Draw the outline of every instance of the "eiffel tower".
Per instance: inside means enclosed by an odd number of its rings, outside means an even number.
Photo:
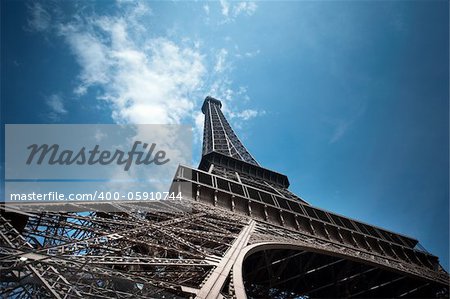
[[[260,166],[240,141],[221,111],[221,101],[208,96],[201,107],[205,117],[202,158],[198,169],[182,166],[178,167],[171,188],[182,192],[183,199],[175,201],[139,202],[71,203],[77,212],[39,211],[16,209],[3,210],[0,219],[2,223],[0,234],[1,285],[0,293],[7,298],[231,298],[383,297],[448,298],[449,275],[440,265],[437,257],[419,248],[415,239],[317,208],[290,192],[287,176]],[[100,205],[107,205],[113,212],[106,212]]]

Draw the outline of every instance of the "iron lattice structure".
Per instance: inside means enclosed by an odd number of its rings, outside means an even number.
[[[135,202],[71,203],[76,212],[58,212],[58,204],[53,212],[26,211],[22,210],[2,211],[0,236],[1,291],[2,297],[21,298],[69,298],[78,297],[113,298],[299,298],[326,297],[413,297],[448,298],[449,277],[439,264],[437,257],[417,248],[418,240],[314,207],[288,190],[289,182],[285,175],[261,167],[239,140],[221,111],[221,102],[208,96],[202,107],[205,118],[205,124],[202,159],[198,169],[182,166],[178,168],[171,189],[183,192],[183,201]]]

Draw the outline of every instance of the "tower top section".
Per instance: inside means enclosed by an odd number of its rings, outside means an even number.
[[[201,110],[203,113],[204,114],[206,114],[207,109],[208,105],[208,103],[210,103],[218,106],[220,110],[222,108],[222,104],[221,101],[210,96],[207,96],[205,99],[203,104]]]
[[[205,99],[201,109],[205,116],[203,142],[202,158],[199,168],[208,171],[212,165],[215,167],[222,167],[232,172],[238,172],[252,177],[258,179],[266,180],[286,188],[289,184],[288,179],[286,176],[264,168],[260,166],[243,144],[234,131],[222,112],[222,102],[212,97],[208,96]]]
[[[202,106],[202,111],[205,115],[203,143],[203,156],[204,156],[212,152],[216,152],[254,165],[259,165],[239,139],[228,122],[221,110],[222,105],[221,101],[207,95]]]

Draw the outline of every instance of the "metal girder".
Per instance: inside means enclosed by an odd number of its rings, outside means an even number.
[[[47,290],[47,294],[57,298],[63,298],[62,293],[68,293],[68,287],[72,285],[71,296],[80,297],[88,296],[99,297],[107,297],[113,294],[119,294],[122,298],[157,296],[161,294],[179,296],[198,291],[201,283],[214,268],[220,263],[221,257],[230,246],[245,223],[240,217],[219,215],[215,216],[209,212],[205,212],[203,207],[199,207],[196,213],[166,213],[163,221],[151,220],[136,221],[134,217],[127,218],[127,213],[122,215],[94,213],[89,215],[70,213],[64,214],[65,221],[61,220],[58,213],[29,214],[29,221],[22,234],[10,226],[8,219],[2,218],[6,228],[2,235],[2,243],[0,247],[0,259],[2,276],[9,277],[15,273],[22,273],[20,279],[12,279],[8,282],[2,282],[2,294],[26,294],[36,281]],[[26,241],[29,236],[36,236],[41,242],[34,247]],[[99,285],[92,285],[92,279],[98,280]],[[14,244],[30,245],[13,247]],[[74,240],[73,236],[82,237]],[[50,242],[55,239],[58,243]],[[207,228],[210,222],[211,229]]]

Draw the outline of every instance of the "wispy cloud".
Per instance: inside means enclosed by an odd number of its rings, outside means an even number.
[[[209,16],[210,10],[210,9],[209,5],[205,4],[203,7],[204,10],[207,16]]]
[[[235,2],[231,1],[232,2],[225,0],[220,0],[221,13],[225,19],[224,21],[227,22],[232,21],[240,15],[245,15],[250,16],[254,14],[257,9],[257,5],[256,2],[250,1]]]
[[[53,121],[58,121],[60,120],[62,116],[67,114],[67,110],[64,106],[64,102],[60,94],[53,94],[47,97],[45,102],[48,107],[50,111],[47,115],[48,118]]]
[[[251,58],[259,54],[260,54],[260,50],[258,48],[258,50],[251,52],[246,52],[244,55],[247,57]]]
[[[69,24],[71,25],[61,25],[59,32],[65,39],[71,50],[75,56],[79,65],[81,66],[81,74],[79,75],[81,83],[79,85],[75,90],[78,95],[82,95],[86,93],[88,87],[97,84],[101,85],[106,84],[110,81],[110,75],[108,72],[111,66],[109,54],[107,46],[102,43],[100,39],[96,36],[95,32],[83,31],[79,25]]]
[[[255,117],[265,115],[266,112],[264,111],[265,110],[261,111],[250,109],[245,109],[245,110],[238,112],[230,112],[229,114],[231,118],[237,118],[246,121]]]
[[[44,31],[50,26],[51,22],[51,16],[43,6],[38,2],[33,2],[33,4],[29,5],[28,8],[29,13],[29,17],[27,20],[28,30],[39,32]]]
[[[364,113],[366,107],[364,103],[354,105],[352,110],[354,112],[349,111],[349,116],[345,118],[333,119],[328,119],[326,122],[330,123],[333,127],[333,132],[329,140],[329,144],[332,144],[340,140],[354,124]]]
[[[248,51],[243,53],[243,54],[239,52],[238,52],[234,55],[238,58],[252,58],[260,54],[261,52],[262,51],[258,49],[254,51]]]
[[[227,63],[227,58],[228,52],[226,49],[222,48],[223,49],[220,49],[216,56],[216,63],[214,69],[217,73],[221,73],[225,71],[225,70],[231,66],[229,65],[231,64]]]
[[[248,1],[250,2],[240,2],[234,6],[233,13],[233,14],[235,17],[243,13],[244,13],[250,16],[254,14],[257,8],[257,6],[255,2],[254,2]]]
[[[230,3],[226,0],[220,0],[221,9],[222,15],[228,18],[229,16],[230,7]]]
[[[353,122],[354,121],[346,121],[340,120],[335,126],[334,132],[329,141],[330,144],[334,143],[341,139],[344,135],[345,133]]]
[[[236,129],[241,129],[243,128],[245,123],[250,120],[257,117],[261,117],[267,113],[263,110],[247,109],[240,111],[230,111],[226,108],[224,112],[228,115],[229,120],[233,123],[233,127]]]

